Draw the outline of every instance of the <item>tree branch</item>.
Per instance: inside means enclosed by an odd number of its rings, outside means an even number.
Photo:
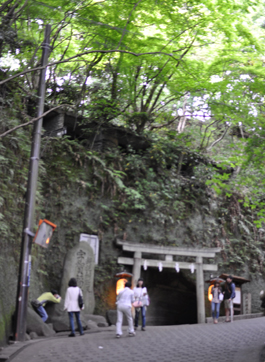
[[[124,38],[127,26],[129,24],[130,20],[131,17],[133,12],[138,5],[138,4],[142,2],[142,0],[139,0],[134,6],[129,15],[128,19],[124,28],[123,31],[121,38],[118,44],[116,49],[118,49],[120,46],[123,39]]]
[[[154,125],[149,128],[150,132],[151,131],[154,129],[160,129],[164,127],[166,127],[173,123],[175,121],[181,117],[179,116],[178,116],[174,118],[165,124],[160,125],[158,126]]]
[[[212,143],[207,149],[207,151],[208,151],[219,142],[224,138],[227,132],[230,127],[230,125],[226,127],[226,129],[221,137]]]
[[[14,1],[15,0],[7,0],[7,1],[3,3],[0,7],[0,13],[2,13],[5,9],[5,7],[6,9],[8,5]]]
[[[158,51],[154,52],[136,53],[129,51],[114,49],[116,50],[92,50],[77,54],[64,60],[53,62],[48,64],[47,67],[54,66],[52,65],[60,64],[68,62],[73,59],[75,59],[84,55],[96,53],[100,53],[104,54],[111,53],[117,53],[115,52],[129,54],[137,57],[145,55],[157,55],[155,54],[162,55],[160,54],[165,55],[170,57],[179,62],[181,60],[176,58],[170,53],[160,52]],[[27,73],[32,72],[37,70],[41,70],[45,68],[45,66],[42,66],[30,69],[29,69],[10,77],[2,81],[0,81],[0,85],[4,84],[9,81],[13,79],[21,76]]]
[[[29,0],[26,0],[24,4],[22,5],[20,9],[13,14],[13,18],[10,24],[11,27],[13,24],[19,16],[22,11],[26,6]]]
[[[200,145],[200,149],[204,148],[203,147],[204,142],[206,137],[206,135],[208,128],[217,122],[219,122],[219,120],[214,120],[213,122],[206,126],[204,133],[203,138]]]

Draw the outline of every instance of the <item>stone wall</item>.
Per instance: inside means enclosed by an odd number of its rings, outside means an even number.
[[[0,255],[0,286],[1,284],[0,293],[0,346],[5,344],[9,337],[12,331],[12,316],[14,312],[15,308],[15,303],[17,288],[17,279],[18,269],[15,260],[10,256],[6,256]]]

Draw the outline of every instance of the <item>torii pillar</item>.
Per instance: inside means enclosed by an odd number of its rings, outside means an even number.
[[[142,253],[138,251],[137,250],[134,254],[133,274],[133,279],[132,277],[133,283],[133,287],[136,286],[137,282],[140,277],[141,272],[142,260]]]
[[[197,319],[198,323],[205,323],[205,306],[204,287],[203,266],[203,261],[201,256],[197,256],[196,259],[196,286],[197,306]]]

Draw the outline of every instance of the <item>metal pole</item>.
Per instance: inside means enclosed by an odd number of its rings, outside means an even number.
[[[35,199],[37,184],[39,161],[41,139],[42,119],[41,117],[39,120],[34,123],[30,161],[28,177],[27,193],[26,200],[21,248],[19,274],[16,305],[15,324],[15,341],[25,341],[26,326],[28,295],[28,291],[30,282],[31,254],[32,238],[34,235],[32,232],[32,228],[34,224],[34,219]],[[42,45],[43,50],[42,55],[41,66],[46,67],[40,71],[40,77],[38,93],[38,104],[37,117],[43,115],[45,94],[45,84],[46,68],[50,51],[50,40],[51,26],[46,24],[44,41]]]

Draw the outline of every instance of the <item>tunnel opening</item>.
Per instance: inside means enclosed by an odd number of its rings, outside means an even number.
[[[163,269],[161,273],[157,268],[149,268],[145,271],[142,271],[142,275],[144,282],[148,289],[148,293],[150,298],[150,305],[147,309],[147,324],[155,326],[162,325],[169,325],[192,324],[197,323],[197,311],[196,288],[196,282],[190,278],[186,273],[181,271],[178,273],[173,269]]]

